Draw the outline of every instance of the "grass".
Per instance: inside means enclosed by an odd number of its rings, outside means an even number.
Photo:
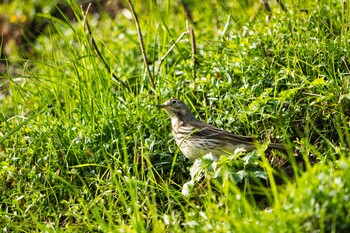
[[[63,14],[57,18],[45,13],[36,16],[51,22],[32,45],[32,52],[13,60],[21,69],[21,73],[4,73],[1,78],[8,81],[11,94],[1,100],[0,133],[0,225],[4,232],[27,232],[32,231],[63,232],[235,232],[346,232],[350,229],[349,114],[349,91],[348,6],[338,1],[286,3],[287,13],[274,4],[270,20],[266,21],[266,12],[254,4],[222,2],[195,4],[188,3],[195,21],[194,28],[197,46],[197,64],[191,58],[191,44],[182,7],[178,2],[167,1],[156,4],[153,0],[142,4],[134,3],[139,19],[156,88],[152,89],[143,64],[134,22],[126,13],[118,13],[114,19],[104,13],[89,16],[94,38],[110,69],[106,69],[96,54],[82,25],[79,6],[71,1],[67,1],[78,19],[73,21]],[[172,96],[183,99],[200,119],[238,134],[257,135],[262,144],[258,151],[240,154],[240,160],[235,157],[224,157],[216,164],[208,158],[194,162],[187,161],[175,145],[166,114],[158,110],[155,105]],[[287,156],[295,175],[294,179],[289,178],[275,166],[268,163],[271,153],[264,151],[267,141],[280,141],[293,147]],[[295,160],[293,149],[298,151],[306,168],[299,167]],[[277,176],[285,182],[278,185]]]

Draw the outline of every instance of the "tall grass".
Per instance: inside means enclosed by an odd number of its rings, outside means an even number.
[[[0,151],[0,225],[4,232],[25,232],[29,231],[66,232],[164,232],[233,232],[295,232],[316,231],[325,232],[348,231],[350,224],[349,219],[349,115],[348,24],[349,10],[347,5],[337,1],[286,3],[287,13],[274,4],[270,20],[266,22],[266,12],[257,3],[221,2],[188,3],[194,20],[197,48],[197,65],[193,64],[187,24],[180,3],[175,1],[134,3],[144,37],[149,64],[156,81],[156,93],[152,92],[142,59],[134,23],[126,11],[118,13],[113,19],[104,13],[88,16],[97,45],[111,69],[106,68],[97,55],[85,30],[79,6],[74,1],[68,1],[77,19],[72,20],[63,14],[58,19],[44,14],[39,16],[51,20],[51,24],[36,41],[32,55],[22,67],[22,73],[16,76],[2,76],[10,81],[11,95],[2,100]],[[156,109],[157,99],[164,100],[172,96],[184,99],[198,118],[235,133],[257,136],[261,142],[259,150],[234,157],[224,157],[216,164],[208,158],[193,163],[186,160],[176,147],[171,135],[170,123],[165,114]],[[280,141],[292,147],[284,159],[295,177],[289,178],[283,168],[270,163],[272,157],[278,160],[283,155],[269,152],[264,149],[268,141]],[[189,188],[184,196],[184,188]]]

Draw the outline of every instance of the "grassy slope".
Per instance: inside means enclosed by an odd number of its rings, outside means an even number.
[[[155,231],[227,232],[235,230],[239,232],[278,231],[292,232],[349,230],[350,161],[348,157],[349,133],[349,93],[348,68],[344,59],[348,58],[348,10],[336,1],[326,1],[322,4],[313,3],[297,6],[287,5],[289,13],[281,12],[276,5],[270,22],[266,22],[264,11],[256,14],[254,20],[248,20],[256,10],[236,3],[233,7],[226,3],[218,4],[204,3],[191,6],[196,24],[195,28],[198,50],[198,64],[194,66],[191,60],[191,47],[188,33],[166,57],[160,67],[159,75],[155,77],[157,90],[152,91],[142,63],[134,22],[120,13],[113,20],[104,15],[100,20],[91,19],[94,35],[103,54],[115,73],[128,87],[123,87],[113,80],[110,71],[105,69],[91,48],[80,22],[74,24],[65,20],[53,20],[52,28],[40,37],[34,47],[35,52],[19,77],[10,77],[12,96],[2,100],[0,163],[0,226],[9,231],[29,231],[37,229],[51,231]],[[186,101],[200,118],[236,133],[258,135],[262,141],[275,140],[293,144],[307,161],[312,156],[319,162],[304,172],[300,170],[296,179],[276,188],[271,178],[272,189],[262,189],[273,211],[265,211],[250,193],[254,172],[236,185],[237,180],[206,181],[206,188],[195,191],[188,198],[181,194],[182,185],[189,180],[188,163],[176,148],[170,134],[170,124],[165,114],[156,110],[156,96],[162,100],[174,95]],[[164,3],[158,6],[151,1],[144,6],[136,5],[153,73],[157,73],[159,60],[186,29],[186,22],[180,5]],[[238,164],[231,161],[237,174],[244,168],[249,173],[256,163]],[[269,177],[272,171],[268,164],[261,164]],[[195,68],[197,77],[192,76]]]

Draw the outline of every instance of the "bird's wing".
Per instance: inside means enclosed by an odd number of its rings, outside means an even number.
[[[233,141],[238,143],[247,144],[253,144],[256,140],[256,138],[247,136],[237,135],[227,131],[222,130],[211,125],[207,124],[203,125],[200,125],[203,127],[197,127],[196,126],[197,130],[193,131],[191,135],[194,136],[211,139],[220,139],[229,141]]]

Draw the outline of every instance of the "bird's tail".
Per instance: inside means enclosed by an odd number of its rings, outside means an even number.
[[[270,143],[268,146],[269,149],[275,149],[285,153],[287,152],[287,150],[286,146],[280,143]]]

